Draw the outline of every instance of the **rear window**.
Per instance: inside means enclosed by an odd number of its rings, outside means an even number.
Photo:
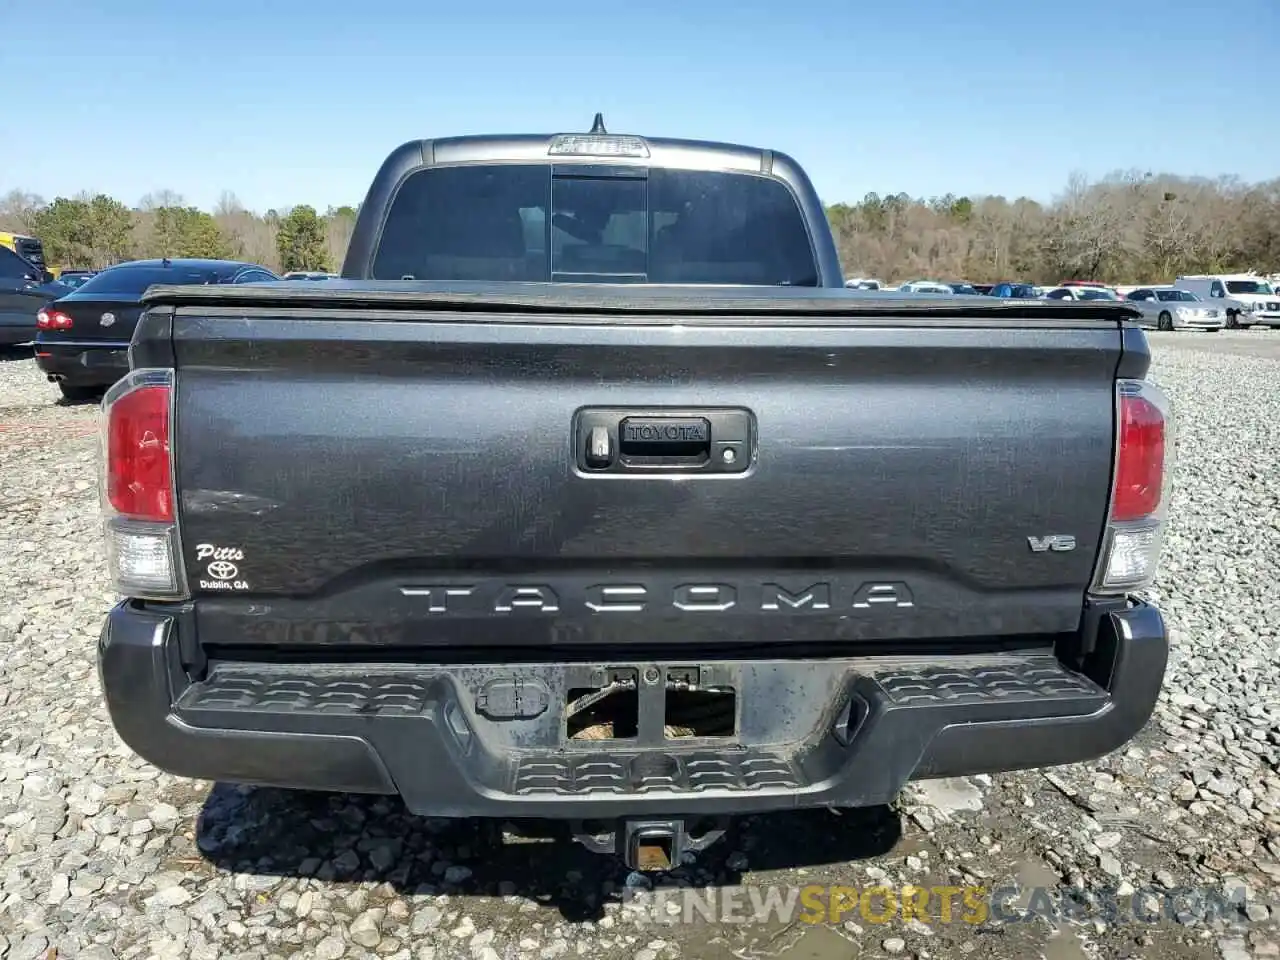
[[[457,166],[422,170],[408,176],[392,202],[371,270],[375,279],[682,283],[817,286],[817,265],[801,211],[789,188],[777,180],[749,174],[636,168],[613,168],[623,176],[593,176],[584,169],[561,175],[545,164]]]
[[[224,275],[212,270],[195,268],[171,267],[133,267],[121,266],[102,271],[77,288],[75,293],[86,297],[101,294],[116,294],[139,295],[153,284],[167,284],[180,285],[218,283],[231,279],[230,275]]]
[[[1156,292],[1156,296],[1160,301],[1169,302],[1196,301],[1196,297],[1188,292],[1180,290],[1162,290]]]

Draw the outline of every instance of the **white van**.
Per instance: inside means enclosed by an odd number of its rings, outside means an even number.
[[[1179,276],[1172,285],[1180,289],[1187,290],[1210,302],[1225,302],[1228,327],[1247,327],[1257,324],[1280,326],[1280,294],[1265,277],[1252,274]]]

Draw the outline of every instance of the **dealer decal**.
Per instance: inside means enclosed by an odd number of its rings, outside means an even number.
[[[249,584],[242,579],[238,561],[243,561],[244,555],[240,548],[206,543],[197,544],[196,553],[197,563],[205,564],[205,576],[199,580],[199,587],[203,590],[234,591],[249,591]]]

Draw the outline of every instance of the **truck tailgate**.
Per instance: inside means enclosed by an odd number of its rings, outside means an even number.
[[[174,441],[182,547],[202,645],[533,648],[578,645],[828,643],[1058,633],[1077,629],[1107,509],[1113,457],[1114,381],[1123,341],[1118,323],[1094,319],[1023,321],[981,315],[951,322],[904,317],[873,322],[846,317],[597,318],[478,311],[282,306],[265,300],[255,305],[178,305],[171,322],[177,378]],[[732,407],[747,416],[746,470],[712,475],[594,475],[581,469],[577,417],[586,408],[691,415]]]

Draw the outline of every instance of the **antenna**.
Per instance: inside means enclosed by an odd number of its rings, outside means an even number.
[[[594,116],[593,126],[589,133],[595,135],[602,135],[607,134],[602,113],[598,112]]]

